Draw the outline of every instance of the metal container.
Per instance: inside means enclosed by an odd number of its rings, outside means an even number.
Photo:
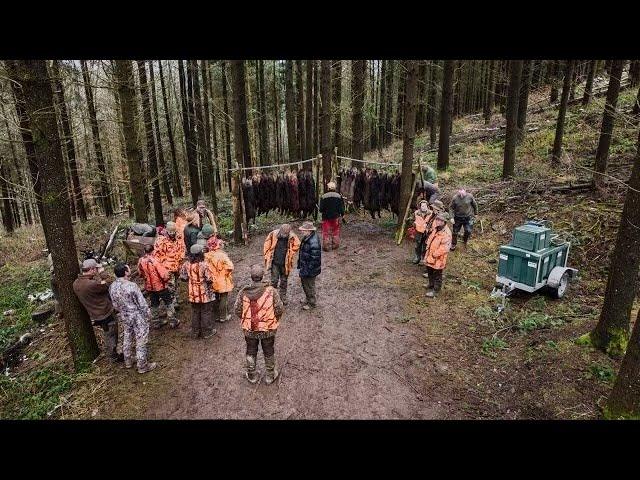
[[[513,234],[512,246],[531,252],[538,252],[549,247],[551,234],[551,229],[542,225],[531,223],[526,224],[515,228]]]
[[[552,269],[557,266],[566,267],[567,257],[568,257],[569,243],[556,246],[552,246],[541,251],[537,252],[530,251],[510,245],[500,247],[498,269],[498,277],[502,279],[507,279],[514,283],[514,286],[526,291],[532,292],[540,288],[545,285]]]

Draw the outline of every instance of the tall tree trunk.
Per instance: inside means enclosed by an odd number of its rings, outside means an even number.
[[[192,140],[191,144],[192,148],[193,168],[193,173],[195,180],[196,196],[193,192],[194,185],[192,185],[192,196],[199,198],[202,193],[202,184],[200,178],[201,171],[204,162],[200,162],[200,157],[203,153],[204,149],[204,145],[202,145],[202,140],[199,136],[201,128],[199,127],[201,118],[197,112],[201,112],[199,101],[196,109],[196,90],[195,86],[198,75],[198,70],[196,60],[189,60],[186,67],[187,79],[187,93],[190,134]],[[197,91],[199,96],[199,88]]]
[[[191,68],[188,66],[186,70],[181,59],[179,65],[180,88],[181,94],[182,112],[183,126],[187,156],[187,160],[190,183],[190,191],[192,202],[195,206],[199,198],[200,194],[200,188],[198,170],[195,131],[194,133],[195,123],[195,118],[192,99],[190,93],[192,90],[192,81]]]
[[[569,92],[571,85],[571,80],[575,64],[575,60],[568,60],[566,63],[562,94],[556,126],[556,129],[552,154],[552,163],[558,165],[561,159],[563,136],[566,112],[568,103]]]
[[[182,183],[180,179],[180,174],[178,166],[172,123],[171,123],[168,104],[162,65],[162,61],[158,60],[159,68],[159,75],[160,79],[163,102],[165,117],[165,122],[167,126],[167,130],[169,141],[171,155],[172,175],[172,182],[175,193],[179,197],[183,197],[184,195],[182,188]]]
[[[2,197],[2,220],[6,232],[10,234],[14,232],[14,219],[12,214],[12,210],[9,187],[9,175],[8,168],[5,168],[5,159],[0,155],[0,194]]]
[[[142,103],[143,115],[147,149],[147,156],[149,168],[149,175],[151,179],[155,225],[164,225],[160,188],[160,184],[158,176],[158,165],[156,155],[156,148],[153,130],[151,115],[149,95],[149,90],[145,66],[145,62],[139,59],[137,63],[140,85],[140,94]]]
[[[640,309],[638,314],[628,346],[606,406],[604,412],[605,419],[636,419],[640,418]]]
[[[274,118],[275,154],[276,159],[278,163],[282,163],[282,148],[280,140],[280,110],[279,106],[280,102],[278,94],[278,85],[276,67],[276,62],[274,59],[273,64],[273,92]]]
[[[124,133],[129,174],[130,189],[133,201],[136,223],[147,223],[148,219],[146,205],[144,199],[144,192],[146,188],[141,169],[142,161],[142,154],[137,143],[139,124],[139,112],[135,94],[135,84],[131,60],[115,60],[115,78],[121,105],[123,132]]]
[[[437,166],[438,170],[444,170],[448,169],[449,163],[449,157],[450,137],[452,128],[453,114],[453,80],[456,60],[444,60],[442,91],[442,100],[440,114],[440,133]]]
[[[289,162],[292,162],[301,160],[298,148],[299,144],[296,137],[296,130],[295,99],[293,83],[293,60],[286,60],[285,67],[285,105],[286,123],[288,146]]]
[[[403,133],[403,116],[404,104],[406,76],[406,71],[403,62],[400,61],[398,71],[398,81],[397,98],[396,107],[395,130],[396,135],[399,136]]]
[[[148,60],[151,97],[151,103],[153,111],[155,136],[158,153],[158,161],[160,178],[161,180],[163,189],[169,205],[173,205],[173,199],[169,181],[170,172],[166,165],[164,155],[162,144],[162,138],[160,132],[159,119],[156,95],[156,86],[153,62]]]
[[[592,90],[593,82],[595,74],[595,71],[597,60],[591,60],[589,63],[589,68],[583,96],[582,103],[585,107],[589,103],[592,95]]]
[[[306,125],[305,136],[305,144],[306,148],[304,157],[308,159],[315,155],[312,148],[313,143],[312,139],[313,131],[312,127],[313,103],[314,94],[313,87],[313,66],[314,60],[306,60],[306,98],[305,96],[306,107],[305,112],[306,116],[305,121]]]
[[[29,123],[25,109],[25,95],[21,84],[11,81],[10,83],[14,96],[14,103],[18,120],[19,128],[23,142],[28,165],[32,188],[35,196],[37,210],[43,230],[46,230],[46,225],[43,207],[41,187],[42,183],[38,175],[33,138]],[[9,77],[13,79],[20,78],[18,62],[13,60],[5,60],[5,68]]]
[[[406,68],[406,79],[403,118],[404,116],[403,149],[401,179],[400,204],[399,209],[402,213],[398,218],[398,229],[402,225],[405,220],[404,215],[405,207],[410,200],[413,180],[412,174],[413,168],[413,155],[415,135],[417,89],[418,75],[418,70],[417,61],[411,60],[405,62]]]
[[[99,350],[91,322],[87,313],[74,293],[72,285],[79,273],[79,267],[64,173],[64,163],[54,110],[54,104],[51,86],[45,60],[17,61],[17,68],[19,75],[15,80],[21,84],[24,92],[25,110],[32,134],[37,172],[41,180],[41,190],[43,198],[43,221],[49,225],[44,229],[47,246],[52,256],[55,277],[59,287],[58,300],[62,310],[68,339],[76,371],[85,370],[99,354]]]
[[[416,131],[420,132],[424,129],[426,104],[426,95],[427,90],[426,86],[428,82],[427,71],[427,61],[424,60],[419,61],[418,78],[418,103],[416,117]]]
[[[630,315],[637,292],[638,276],[640,265],[640,191],[640,133],[638,139],[638,148],[631,175],[628,184],[628,188],[618,230],[616,244],[611,257],[603,307],[600,314],[599,322],[590,336],[592,344],[612,356],[617,357],[623,355],[627,346],[629,335]],[[613,76],[615,73],[617,60],[614,60],[611,70]]]
[[[242,145],[243,167],[248,168],[245,172],[245,177],[250,178],[252,174],[250,168],[252,167],[250,146],[248,132],[246,105],[245,74],[244,61],[240,60],[231,60],[231,70],[233,90],[234,123],[239,120],[240,124]],[[239,139],[234,135],[234,146]],[[234,125],[234,133],[236,127]]]
[[[334,137],[334,144],[337,148],[340,155],[344,156],[344,147],[342,143],[341,118],[341,103],[342,99],[341,95],[342,77],[342,60],[332,60],[332,74],[333,78],[331,82],[332,84],[333,119]]]
[[[437,86],[439,77],[438,73],[440,68],[437,61],[431,61],[431,70],[429,90],[428,111],[427,121],[430,132],[430,148],[435,148],[438,120],[438,91]]]
[[[269,160],[269,135],[267,118],[266,95],[264,67],[264,60],[258,60],[258,102],[260,149],[260,165],[268,165],[272,163]]]
[[[488,89],[485,103],[483,113],[485,124],[490,124],[493,108],[494,99],[495,83],[495,76],[496,60],[490,60],[489,67],[489,75],[487,85]]]
[[[201,60],[202,90],[203,95],[204,119],[205,153],[205,162],[209,165],[208,168],[211,177],[209,181],[210,183],[208,190],[209,190],[211,204],[213,213],[217,216],[218,212],[215,180],[215,173],[212,160],[211,139],[211,130],[209,104],[209,81],[207,64],[207,60]]]
[[[193,97],[194,103],[195,125],[198,145],[199,161],[198,163],[201,170],[202,178],[201,188],[204,195],[209,195],[212,183],[212,175],[210,149],[207,141],[203,116],[203,104],[200,86],[200,74],[198,66],[198,61],[191,59],[189,63],[193,80]]]
[[[227,166],[227,182],[229,190],[232,190],[232,179],[230,170],[232,167],[231,144],[230,131],[230,121],[231,117],[229,113],[229,105],[227,89],[227,84],[226,67],[227,61],[222,59],[221,64],[222,72],[221,76],[223,99],[223,108],[225,121],[224,123],[225,145],[225,150]]]
[[[99,135],[99,129],[93,95],[93,91],[87,65],[85,60],[80,60],[86,99],[87,100],[90,122],[92,132],[94,149],[101,188],[101,202],[104,212],[107,217],[113,216],[113,208],[111,200],[111,195],[108,178]]]
[[[364,81],[364,77],[366,66],[366,60],[351,60],[352,70],[351,94],[352,106],[352,144],[351,153],[353,158],[358,160],[363,159],[364,153],[363,124]],[[362,163],[358,161],[352,161],[352,166],[361,167]]]
[[[212,61],[209,59],[208,64],[207,76],[209,80],[208,85],[209,96],[211,104],[211,132],[213,140],[213,144],[212,155],[213,155],[216,183],[217,188],[221,190],[222,186],[220,171],[220,152],[217,137],[217,126],[215,110],[215,100],[213,84],[213,74],[210,72],[214,65]],[[264,77],[263,82],[264,84]],[[216,202],[217,204],[217,197]]]
[[[554,104],[558,98],[558,78],[560,67],[560,60],[554,60],[552,64],[551,72],[550,73],[551,81],[550,100],[550,104]]]
[[[72,190],[76,205],[78,215],[81,221],[87,221],[87,214],[80,184],[76,159],[75,144],[67,107],[60,69],[58,60],[52,60],[53,85],[59,107],[64,138],[62,140],[65,146],[72,183]]]
[[[509,86],[506,113],[506,120],[507,120],[503,168],[502,177],[505,179],[514,176],[515,158],[515,154],[518,132],[517,124],[518,118],[519,94],[522,76],[523,64],[523,60],[511,60],[509,67]]]
[[[297,128],[298,150],[301,156],[305,155],[308,148],[305,143],[305,127],[304,96],[303,77],[302,60],[295,60],[296,74],[296,124]],[[307,124],[306,128],[311,128],[311,124]]]
[[[389,145],[392,140],[392,119],[393,97],[393,84],[395,65],[395,60],[387,60],[386,93],[386,108],[385,129],[384,142],[385,146]]]
[[[384,147],[384,143],[386,119],[387,114],[386,109],[386,97],[387,93],[386,88],[386,76],[387,62],[386,60],[382,60],[380,72],[380,76],[379,101],[378,99],[379,107],[378,130],[379,148]]]
[[[313,140],[314,144],[313,151],[318,153],[320,150],[320,139],[319,116],[319,103],[320,99],[319,90],[320,90],[319,69],[317,64],[314,60],[313,65],[313,83],[314,93],[313,116]]]
[[[521,141],[524,139],[525,135],[526,120],[527,116],[528,101],[533,71],[533,60],[524,61],[521,85],[519,94],[518,115],[517,120],[518,136],[518,140]]]
[[[325,192],[327,183],[332,180],[332,171],[333,147],[331,143],[331,64],[332,60],[323,60],[320,62],[321,100],[320,122],[321,138],[322,166],[323,170],[323,184]]]
[[[624,61],[625,60],[613,60],[610,70],[610,78],[606,98],[606,100],[601,129],[594,167],[595,172],[593,176],[596,186],[601,187],[604,183],[604,176],[599,174],[606,173],[609,151],[614,125],[618,98]]]

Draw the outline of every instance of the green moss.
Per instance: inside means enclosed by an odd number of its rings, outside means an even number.
[[[603,410],[603,415],[604,419],[609,420],[640,420],[640,415],[627,412],[617,411],[612,410],[608,405]]]
[[[587,332],[576,339],[575,342],[577,345],[586,346],[593,346],[592,340],[591,337],[591,332]]]
[[[609,332],[609,341],[605,349],[606,353],[610,356],[615,358],[619,358],[623,356],[626,351],[629,339],[629,334],[628,330],[620,329],[614,329]]]

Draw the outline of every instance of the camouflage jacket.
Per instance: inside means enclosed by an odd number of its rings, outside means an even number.
[[[150,317],[150,310],[148,305],[142,294],[140,289],[135,283],[123,278],[117,278],[110,286],[109,291],[114,308],[119,312],[123,321],[134,318],[136,316],[142,316],[146,318]]]

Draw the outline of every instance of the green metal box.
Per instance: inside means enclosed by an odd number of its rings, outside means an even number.
[[[530,224],[525,224],[514,229],[512,244],[512,246],[531,252],[538,252],[550,246],[551,229],[547,227]]]
[[[500,247],[499,255],[498,272],[499,277],[503,277],[528,287],[532,289],[536,289],[546,282],[552,269],[556,266],[566,266],[566,262],[569,245],[565,243],[561,245],[543,249],[542,251],[534,252],[512,245]]]

